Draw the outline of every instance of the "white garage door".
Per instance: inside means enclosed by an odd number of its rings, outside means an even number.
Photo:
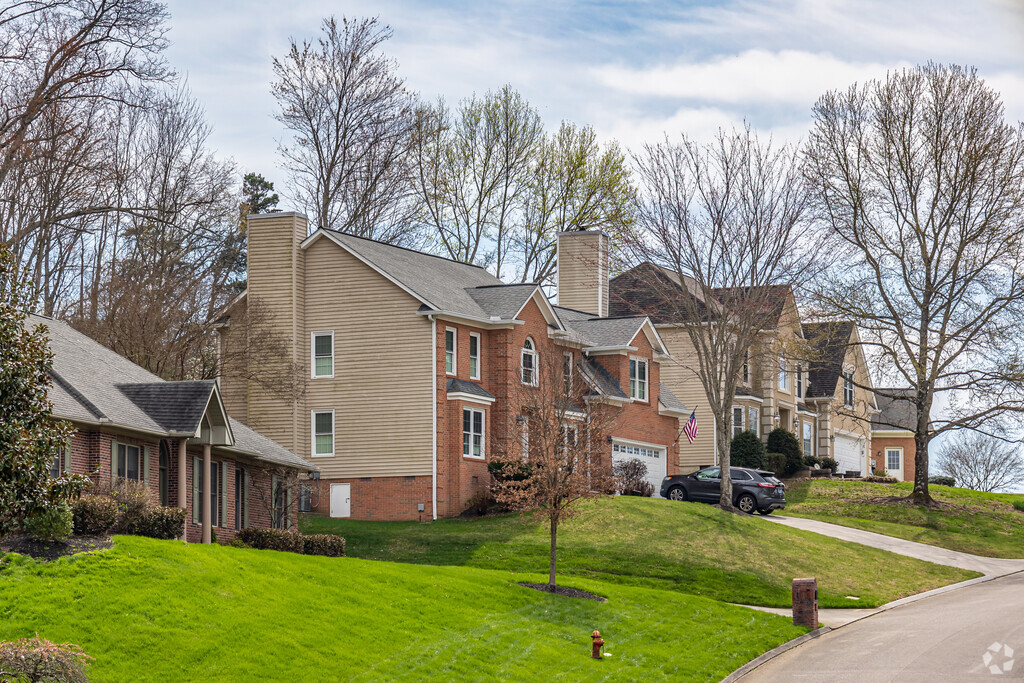
[[[864,457],[865,439],[837,434],[834,442],[835,448],[835,458],[839,464],[839,469],[841,473],[848,471],[857,471],[864,475]]]
[[[639,459],[647,465],[647,474],[646,478],[654,487],[654,497],[660,497],[661,484],[667,473],[666,451],[665,447],[629,443],[615,440],[612,445],[612,464],[632,459]]]

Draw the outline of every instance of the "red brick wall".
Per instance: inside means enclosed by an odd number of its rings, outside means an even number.
[[[326,516],[330,514],[330,484],[346,483],[350,485],[351,518],[359,520],[406,521],[412,520],[427,521],[432,519],[432,484],[430,476],[407,477],[403,476],[320,480],[311,484],[318,489],[314,497],[314,513]],[[417,510],[419,503],[425,507],[422,512]]]
[[[871,456],[873,467],[877,469],[885,466],[885,457],[886,447],[903,447],[903,481],[913,481],[916,473],[915,457],[916,453],[916,446],[913,436],[902,437],[880,436],[873,434],[870,443],[872,449]]]

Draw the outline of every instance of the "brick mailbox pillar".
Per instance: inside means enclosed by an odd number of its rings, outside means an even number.
[[[799,578],[793,580],[792,589],[792,605],[793,621],[795,625],[805,626],[812,629],[818,629],[818,606],[817,583],[815,578]]]

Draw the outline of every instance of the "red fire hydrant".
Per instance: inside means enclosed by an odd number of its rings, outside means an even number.
[[[596,659],[601,659],[601,649],[605,642],[601,637],[599,630],[594,630],[592,634],[593,643],[592,650],[592,657]]]

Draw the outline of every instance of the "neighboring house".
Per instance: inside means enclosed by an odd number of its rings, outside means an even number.
[[[47,326],[53,359],[49,397],[53,404],[53,417],[70,422],[76,430],[69,446],[55,459],[50,472],[55,476],[63,472],[88,475],[97,483],[114,483],[118,478],[144,482],[160,505],[186,508],[186,541],[209,543],[214,531],[219,542],[230,541],[238,530],[247,526],[294,528],[296,524],[295,480],[317,468],[231,417],[225,408],[215,381],[166,382],[61,322],[32,314],[26,324]]]
[[[741,371],[729,421],[733,436],[750,429],[766,441],[770,431],[780,426],[794,433],[802,445],[803,453],[823,457],[840,455],[841,470],[868,473],[867,453],[870,446],[869,418],[875,408],[868,373],[865,359],[852,324],[803,324],[791,286],[776,285],[769,290],[770,315],[775,321],[773,328],[760,335]],[[685,404],[695,406],[700,432],[692,444],[682,444],[680,460],[683,471],[690,471],[718,462],[714,433],[714,419],[696,369],[696,355],[687,329],[676,317],[683,308],[678,302],[682,296],[693,295],[698,289],[671,271],[646,262],[613,278],[609,286],[612,314],[643,313],[651,317],[673,360],[662,365],[663,381]],[[723,304],[719,300],[701,301],[708,311]],[[859,386],[838,380],[851,371]],[[824,336],[826,328],[836,336]]]
[[[269,395],[244,371],[226,372],[221,384],[227,408],[287,448],[308,458],[321,469],[321,493],[313,511],[339,518],[409,520],[456,516],[467,510],[473,497],[489,489],[488,459],[512,433],[512,396],[536,380],[542,357],[563,359],[566,372],[582,372],[593,388],[592,398],[619,412],[601,467],[620,457],[644,457],[652,480],[678,471],[679,419],[687,410],[660,382],[659,364],[667,352],[654,326],[644,317],[606,318],[606,308],[582,299],[570,307],[553,307],[536,284],[504,284],[482,268],[321,228],[308,236],[305,216],[293,213],[275,213],[248,217],[248,290],[226,311],[219,330],[222,353],[245,348],[248,332],[240,322],[257,300],[289,351],[280,364],[292,363],[309,378],[307,391],[299,401]]]
[[[879,388],[876,396],[879,412],[872,417],[871,426],[872,448],[874,452],[872,458],[874,468],[879,472],[884,469],[886,475],[895,477],[901,481],[914,481],[916,470],[916,445],[915,441],[916,407],[911,400],[914,394],[912,389]],[[888,398],[894,395],[901,395],[907,398]]]

